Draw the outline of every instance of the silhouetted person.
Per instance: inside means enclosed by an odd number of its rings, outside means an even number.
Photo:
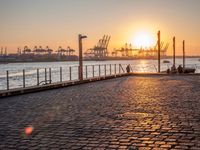
[[[176,67],[174,64],[171,68],[171,73],[176,73],[177,72]]]
[[[127,65],[126,69],[127,73],[130,73],[130,65],[131,64]]]
[[[177,69],[179,74],[183,73],[183,68],[180,64]]]
[[[170,69],[168,67],[167,72],[168,75],[170,73]]]

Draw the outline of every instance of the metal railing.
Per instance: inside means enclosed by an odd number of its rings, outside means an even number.
[[[20,72],[11,73],[13,72],[11,71],[6,71],[5,77],[0,77],[0,91],[2,91],[20,88],[24,88],[34,86],[38,86],[56,83],[68,82],[67,81],[71,82],[79,80],[78,75],[78,66],[66,66],[68,67],[50,68],[43,68],[32,70],[26,70],[24,69]],[[128,64],[100,64],[96,65],[87,65],[83,66],[83,79],[86,79],[98,77],[114,75],[126,73],[126,68]],[[156,65],[154,64],[145,64],[141,65],[135,64],[130,64],[130,72],[136,73],[147,72],[156,73],[158,70]],[[200,73],[200,64],[187,64],[186,67],[191,67],[196,69],[196,73]],[[164,71],[170,68],[170,64],[162,65],[161,70]]]
[[[3,78],[6,82],[6,88],[4,85],[4,88],[0,90],[1,91],[13,89],[30,87],[33,86],[38,86],[56,83],[70,81],[68,82],[80,80],[78,78],[78,66],[69,66],[66,68],[62,67],[56,68],[38,68],[34,70],[31,70],[32,74],[26,73],[29,72],[24,69],[16,75],[14,75],[7,70],[6,72],[6,76],[7,77]],[[87,65],[83,66],[83,79],[87,79],[92,78],[119,74],[126,73],[125,70],[126,65],[116,64],[101,64],[99,65]],[[0,84],[4,80],[0,79]]]

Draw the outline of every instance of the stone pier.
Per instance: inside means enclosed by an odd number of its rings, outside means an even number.
[[[4,98],[0,99],[0,149],[44,149],[100,149],[146,149],[164,150],[171,149],[187,149],[200,150],[200,76],[167,76],[157,75],[141,76],[129,76],[67,87],[63,88],[28,94]]]

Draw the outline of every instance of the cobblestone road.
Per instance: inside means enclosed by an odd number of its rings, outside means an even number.
[[[196,76],[177,76],[135,77],[125,77],[64,88],[2,99],[0,101],[0,149],[148,149],[191,149],[195,150],[200,149],[200,77]]]

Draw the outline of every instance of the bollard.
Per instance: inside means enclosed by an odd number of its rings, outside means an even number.
[[[110,63],[110,76],[112,73],[112,65]]]
[[[23,68],[23,88],[25,88],[25,70]]]
[[[39,87],[39,69],[37,69],[37,84]]]
[[[101,66],[99,64],[99,78],[101,75]]]
[[[6,71],[7,83],[7,90],[9,90],[9,71]]]
[[[93,77],[94,79],[94,64],[92,67]]]
[[[116,74],[117,68],[115,63],[115,65],[115,76]]]
[[[62,67],[60,67],[60,82],[62,82]]]
[[[86,75],[86,80],[88,76],[87,71],[87,64],[85,67]]]
[[[47,84],[47,69],[45,67],[45,84]]]
[[[72,78],[70,77],[72,77],[71,74],[72,69],[73,68],[69,67],[69,80],[71,81]]]
[[[106,77],[106,65],[104,65],[104,71]]]
[[[49,68],[49,83],[51,84],[52,83],[51,76],[51,68]]]

